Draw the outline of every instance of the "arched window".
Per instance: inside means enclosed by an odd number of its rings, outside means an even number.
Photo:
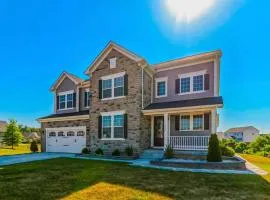
[[[68,131],[67,134],[67,136],[75,136],[75,135],[74,131]]]
[[[77,134],[77,136],[84,136],[85,134],[85,132],[83,131],[78,131]]]
[[[56,133],[54,132],[50,132],[49,135],[49,137],[55,137],[56,135]]]
[[[58,136],[65,136],[63,131],[59,131],[61,132],[58,132]]]

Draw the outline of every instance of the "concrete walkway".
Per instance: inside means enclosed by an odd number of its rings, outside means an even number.
[[[31,161],[44,160],[56,158],[65,157],[74,158],[75,156],[75,154],[59,153],[28,153],[30,154],[12,155],[4,156],[0,156],[0,166],[9,165],[20,163],[31,162]]]
[[[73,158],[89,160],[97,160],[115,162],[125,162],[132,166],[143,167],[157,169],[171,171],[191,172],[208,173],[217,173],[236,174],[252,174],[257,173],[249,170],[242,171],[244,170],[220,170],[202,169],[198,169],[180,168],[170,167],[151,165],[150,163],[150,159],[146,159],[126,160],[119,160],[102,158],[90,157],[84,157],[73,154],[63,153],[37,153],[33,154],[12,155],[8,156],[0,156],[0,166],[9,165],[20,163],[31,162],[31,161],[44,160],[56,158]]]
[[[267,175],[268,173],[268,172],[262,169],[251,163],[242,157],[238,155],[236,156],[239,157],[244,160],[246,161],[246,168],[254,173],[258,175]]]

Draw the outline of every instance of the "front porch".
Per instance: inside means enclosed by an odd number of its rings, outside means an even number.
[[[151,117],[151,147],[154,148],[165,149],[169,145],[176,150],[191,151],[207,151],[208,147],[209,139],[211,134],[216,133],[218,122],[217,108],[215,107],[207,108],[197,108],[178,110],[168,110],[160,112],[150,113],[143,113]]]

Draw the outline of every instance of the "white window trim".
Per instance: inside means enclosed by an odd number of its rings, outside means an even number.
[[[123,79],[125,74],[126,74],[125,72],[121,72],[121,73],[114,74],[106,76],[101,77],[102,83],[102,99],[100,100],[108,100],[117,99],[125,97],[125,95],[115,97],[114,94],[114,79],[119,77],[123,77]],[[107,98],[103,98],[103,82],[104,80],[108,80],[111,79],[112,81],[112,86],[111,88],[112,92],[112,96]],[[125,84],[124,82],[123,85],[123,89],[124,91]]]
[[[67,99],[67,95],[69,94],[73,94],[74,92],[74,90],[69,90],[71,91],[67,91],[58,93],[59,99],[59,103],[58,101],[59,107],[59,109],[57,110],[62,111],[67,110],[71,110],[75,108],[73,104],[74,103],[73,100],[73,96],[72,99],[72,103],[73,107],[69,108],[67,108],[67,101],[68,103]],[[60,105],[60,96],[65,96],[65,108],[62,108],[61,110]]]
[[[167,93],[168,87],[168,77],[163,77],[161,78],[156,78],[155,81],[155,96],[156,98],[167,97],[167,95],[168,91]],[[158,95],[158,83],[161,82],[165,82],[165,95]]]
[[[121,110],[121,111],[103,112],[101,112],[102,120],[103,123],[103,116],[111,116],[111,138],[103,138],[103,124],[101,125],[102,129],[101,140],[125,140],[125,138],[114,138],[114,116],[117,115],[124,115],[126,113],[125,110]],[[123,127],[124,129],[124,125],[123,123]]]
[[[82,98],[85,98],[85,92],[89,92],[90,95],[90,89],[85,89],[84,92],[84,97]],[[83,107],[88,108],[90,107],[90,101],[88,106],[87,106],[83,105],[85,106]],[[90,98],[88,94],[88,102]],[[84,100],[83,103],[84,104]]]
[[[111,69],[116,68],[117,67],[117,63],[116,62],[117,58],[115,57],[110,59],[109,58],[110,68]]]
[[[204,81],[204,75],[208,72],[205,70],[201,70],[203,71],[191,72],[193,73],[180,74],[178,75],[179,81],[179,91],[178,95],[182,95],[191,94],[201,93],[205,92],[204,85],[205,84]],[[203,75],[203,90],[197,91],[193,91],[193,80],[195,76],[200,76],[198,75]],[[189,77],[190,79],[190,92],[181,92],[181,79],[183,78],[187,78]]]
[[[179,130],[180,132],[184,132],[187,131],[187,132],[191,131],[195,132],[193,131],[204,131],[204,113],[196,113],[194,114],[181,114],[179,118]],[[194,130],[193,127],[193,116],[196,115],[202,115],[202,129],[198,129]],[[190,123],[189,121],[190,125],[190,129],[188,130],[181,130],[181,116],[190,116]]]

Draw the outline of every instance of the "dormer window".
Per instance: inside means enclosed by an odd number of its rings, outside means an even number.
[[[114,57],[116,58],[112,58],[108,61],[110,61],[110,68],[113,69],[111,68],[116,68],[116,59],[118,58]]]
[[[69,91],[65,92],[62,92],[58,94],[57,99],[57,104],[58,110],[62,110],[73,109],[76,105],[76,93],[73,92],[75,91]]]

